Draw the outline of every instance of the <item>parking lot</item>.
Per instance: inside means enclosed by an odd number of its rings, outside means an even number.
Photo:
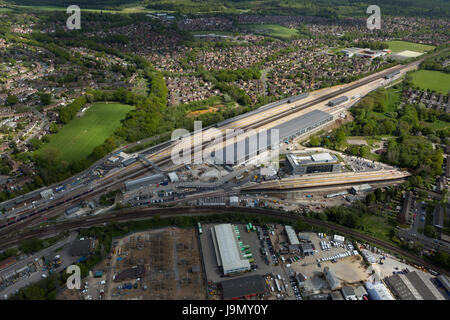
[[[323,290],[329,290],[329,286],[323,275],[323,270],[326,266],[333,270],[336,274],[346,284],[357,283],[368,278],[369,274],[366,268],[362,257],[358,254],[354,255],[353,249],[346,244],[340,244],[336,243],[333,247],[330,236],[321,238],[315,233],[308,233],[310,236],[310,240],[313,245],[315,250],[313,255],[306,256],[301,260],[291,263],[291,269],[296,272],[300,272],[306,276],[305,287],[305,292],[314,293],[318,293]],[[330,248],[322,249],[321,242],[325,241],[330,244]],[[339,257],[337,255],[342,255],[351,251],[351,255]]]

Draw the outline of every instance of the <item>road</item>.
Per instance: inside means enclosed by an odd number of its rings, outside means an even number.
[[[310,225],[337,231],[345,235],[349,235],[375,245],[380,248],[384,248],[401,255],[410,261],[416,264],[421,265],[447,275],[450,275],[449,271],[434,265],[428,261],[418,257],[409,251],[398,248],[392,244],[375,238],[368,235],[346,227],[338,225],[332,223],[294,214],[281,212],[276,210],[257,208],[231,207],[208,207],[186,207],[164,208],[138,209],[132,209],[116,211],[106,216],[84,217],[75,221],[65,222],[31,231],[27,233],[15,236],[0,244],[0,250],[11,246],[24,239],[36,237],[40,237],[52,235],[67,231],[75,231],[81,228],[104,225],[105,223],[116,222],[135,221],[145,219],[155,216],[165,217],[178,216],[188,216],[211,215],[235,213],[258,215],[259,216],[268,216],[285,219],[302,221]]]
[[[24,267],[30,263],[33,263],[36,259],[40,259],[44,256],[46,256],[51,253],[55,250],[61,247],[65,246],[75,240],[77,236],[77,233],[71,233],[69,237],[64,238],[51,246],[36,253],[7,267],[0,272],[0,277],[3,277],[19,269]],[[0,296],[4,297],[5,295],[9,297],[21,288],[37,282],[41,280],[43,274],[41,270],[37,269],[36,271],[28,275],[21,278],[16,282],[11,285],[0,291]],[[73,263],[72,259],[62,252],[57,253],[61,255],[62,265],[58,266],[57,272],[62,270],[69,265]]]

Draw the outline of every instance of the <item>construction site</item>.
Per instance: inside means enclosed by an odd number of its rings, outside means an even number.
[[[108,264],[105,291],[106,299],[119,300],[173,300],[194,300],[207,298],[197,237],[194,229],[167,228],[145,232],[135,233],[124,238],[115,240],[113,244],[111,259]]]

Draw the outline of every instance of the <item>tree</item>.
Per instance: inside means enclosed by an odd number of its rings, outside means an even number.
[[[7,104],[11,106],[17,104],[18,102],[19,101],[17,96],[13,95],[8,95],[7,100],[6,99]]]
[[[51,94],[45,93],[41,93],[40,95],[40,99],[41,105],[45,106],[50,104],[52,99],[52,98]]]
[[[317,136],[312,136],[314,137],[311,137],[309,142],[312,147],[316,147],[320,146],[320,142]]]

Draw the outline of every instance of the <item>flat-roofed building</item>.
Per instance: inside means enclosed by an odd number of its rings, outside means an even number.
[[[218,266],[222,268],[224,275],[244,272],[250,270],[250,265],[249,261],[241,256],[234,230],[231,224],[222,224],[214,226],[211,230],[213,242],[217,260]]]
[[[299,245],[300,251],[301,251],[303,255],[310,255],[314,253],[314,251],[311,243],[302,243]]]
[[[450,155],[446,157],[445,173],[445,176],[448,178],[450,178]],[[447,149],[449,148],[448,146]]]
[[[403,206],[400,213],[398,217],[399,222],[403,224],[408,223],[409,223],[410,217],[410,211],[412,206],[414,202],[414,197],[411,191],[407,191],[405,194],[405,197],[403,202]]]
[[[357,300],[353,287],[349,286],[345,286],[341,288],[341,290],[342,294],[345,300]]]
[[[368,293],[371,300],[395,300],[389,291],[383,283],[379,282],[371,283],[373,282],[365,282],[365,287]]]
[[[335,272],[328,267],[325,267],[323,271],[324,274],[327,281],[331,288],[331,290],[335,290],[340,288],[341,286],[341,282],[336,275]]]
[[[141,178],[128,181],[125,182],[125,187],[127,191],[129,191],[137,189],[144,186],[147,186],[153,183],[159,183],[163,181],[165,176],[161,173],[160,173],[152,175]]]
[[[299,245],[300,243],[297,236],[295,231],[293,227],[289,225],[286,225],[285,227],[285,231],[287,235],[289,242],[290,245]]]
[[[302,156],[294,154],[288,154],[286,157],[286,170],[290,173],[294,175],[300,175],[313,173],[328,172],[339,172],[341,168],[339,161],[336,156],[328,153],[319,153],[315,154],[306,156]]]
[[[433,213],[433,223],[434,227],[435,227],[441,231],[442,231],[443,227],[444,227],[444,223],[445,207],[442,205],[437,205],[434,210]]]
[[[352,186],[350,192],[355,195],[361,192],[367,192],[373,189],[372,188],[369,184],[362,184],[360,185]]]
[[[355,295],[358,300],[363,300],[363,297],[366,296],[367,298],[368,294],[363,285],[359,286],[354,289]]]

